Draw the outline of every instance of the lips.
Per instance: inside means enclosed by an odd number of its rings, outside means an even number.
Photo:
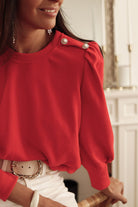
[[[51,10],[47,9],[46,9],[39,9],[46,12],[50,12],[51,13],[57,11],[52,9]]]

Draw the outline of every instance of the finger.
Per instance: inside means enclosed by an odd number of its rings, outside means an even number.
[[[119,194],[117,198],[119,200],[124,204],[127,203],[127,200],[123,195]]]
[[[106,205],[111,204],[112,200],[112,198],[108,198],[106,202]]]
[[[111,198],[117,200],[118,200],[125,204],[126,202],[127,204],[127,200],[120,192],[119,194],[111,195]]]
[[[121,188],[121,194],[125,193],[124,192],[124,183],[122,182],[120,182]]]
[[[123,196],[124,192],[124,188],[122,188],[121,193]]]
[[[114,204],[118,202],[120,200],[114,199],[113,199],[111,203],[112,204]]]

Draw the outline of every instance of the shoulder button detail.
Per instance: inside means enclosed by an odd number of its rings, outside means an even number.
[[[82,47],[84,49],[88,49],[89,48],[89,44],[88,43],[84,43]]]
[[[62,38],[61,41],[62,44],[64,45],[68,43],[68,39],[66,38]]]

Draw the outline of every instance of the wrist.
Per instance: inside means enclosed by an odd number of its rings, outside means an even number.
[[[30,207],[38,207],[39,201],[39,193],[36,189],[33,194],[32,199],[30,205]]]
[[[38,207],[43,207],[44,205],[44,200],[43,196],[39,195],[39,200]]]

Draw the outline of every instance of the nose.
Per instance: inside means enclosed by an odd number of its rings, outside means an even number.
[[[49,2],[58,3],[59,3],[60,6],[62,4],[64,0],[48,0]]]

